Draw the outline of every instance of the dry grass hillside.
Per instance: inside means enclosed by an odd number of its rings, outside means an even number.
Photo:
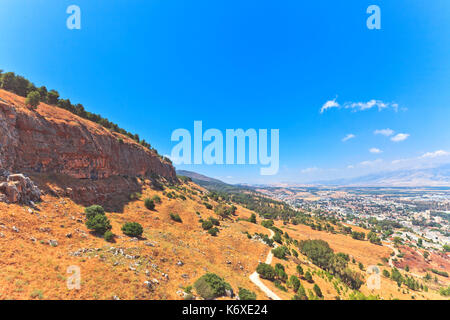
[[[207,191],[192,183],[187,183],[160,191],[150,188],[150,181],[142,181],[142,193],[127,203],[121,212],[107,212],[106,216],[110,219],[115,240],[111,243],[89,231],[85,225],[84,208],[67,198],[46,194],[35,208],[13,204],[0,203],[0,299],[184,299],[184,289],[193,285],[198,278],[208,272],[214,273],[225,279],[237,294],[238,288],[243,287],[256,293],[258,299],[267,299],[266,295],[250,281],[249,275],[255,271],[260,261],[264,261],[270,249],[265,243],[249,238],[247,234],[263,233],[268,235],[271,231],[260,225],[260,217],[256,224],[246,221],[253,212],[238,205],[235,215],[220,222],[218,235],[214,237],[203,230],[199,220],[217,216],[212,209],[207,209],[204,204]],[[305,225],[284,225],[277,221],[275,226],[288,233],[293,240],[322,239],[328,242],[334,251],[347,253],[356,261],[349,264],[351,269],[359,271],[359,261],[365,266],[379,264],[381,270],[390,268],[381,259],[389,256],[391,249],[364,241],[355,240],[348,236],[313,230]],[[296,265],[301,264],[304,270],[312,272],[314,283],[299,279],[307,291],[312,291],[315,283],[320,287],[325,299],[350,299],[353,291],[336,278],[330,277],[301,254],[296,258],[290,256],[287,260],[273,259],[272,264],[280,263],[284,265],[288,276],[297,274]],[[383,299],[443,299],[435,290],[413,292],[403,287],[399,288],[392,280],[382,277],[381,290],[369,291],[364,283],[360,291],[365,295],[377,295]],[[125,222],[138,222],[144,227],[142,238],[127,237],[120,229]],[[67,271],[70,266],[79,266],[81,273],[81,289],[68,290],[66,283],[71,275]],[[275,286],[272,281],[262,281],[282,299],[291,299],[295,294],[291,287],[284,291]],[[146,209],[143,199],[155,196],[162,198],[153,210]],[[182,222],[176,222],[170,217],[171,212],[180,215]],[[209,203],[215,207],[217,203],[209,199]],[[146,281],[152,283],[150,290]],[[51,187],[51,181],[46,183]],[[198,296],[193,289],[194,296]]]

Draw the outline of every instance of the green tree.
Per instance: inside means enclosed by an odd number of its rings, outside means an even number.
[[[128,222],[124,224],[121,229],[124,234],[128,236],[135,237],[139,237],[142,235],[143,231],[143,226],[136,222]]]
[[[274,268],[271,265],[263,263],[260,263],[257,267],[256,271],[261,277],[261,278],[269,280],[274,280],[276,275]]]
[[[59,100],[59,93],[55,90],[50,90],[47,95],[48,103],[52,105],[57,105],[57,104]]]
[[[297,268],[297,272],[301,277],[304,273],[303,269],[301,265],[297,265],[296,270]]]
[[[323,298],[323,295],[320,288],[317,284],[314,284],[314,285],[313,289],[316,295],[317,296],[321,298],[322,296]]]
[[[256,224],[257,222],[256,218],[256,214],[252,213],[249,219],[249,222],[254,223]]]
[[[301,284],[300,281],[297,276],[293,275],[292,275],[289,280],[290,283],[294,291],[297,292]]]
[[[215,274],[211,273],[207,273],[198,279],[194,284],[194,286],[198,294],[203,298],[208,300],[223,296],[226,294],[226,290],[231,290],[231,286],[223,280],[224,279]]]
[[[244,288],[239,288],[239,292],[238,293],[239,299],[244,301],[247,300],[256,300],[256,294],[253,292]]]
[[[105,214],[105,212],[102,206],[98,205],[92,205],[90,206],[85,208],[85,214],[87,219],[89,219],[92,217],[93,217],[98,214],[103,215]]]
[[[35,108],[39,105],[40,99],[40,95],[38,91],[31,91],[27,96],[25,103],[33,108]]]
[[[306,281],[310,282],[308,283],[312,283],[314,282],[311,274],[309,271],[307,271],[304,276]]]
[[[114,239],[114,234],[109,230],[105,232],[104,235],[104,239],[109,242],[112,242]]]
[[[107,231],[112,229],[112,227],[109,220],[105,215],[101,214],[94,215],[96,216],[91,217],[86,221],[86,225],[88,229],[93,230],[97,233],[102,235]]]

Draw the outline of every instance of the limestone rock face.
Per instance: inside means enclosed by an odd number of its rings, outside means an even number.
[[[26,107],[22,98],[0,89],[1,98],[0,103],[0,167],[12,172],[35,173],[58,173],[81,179],[104,179],[112,176],[149,177],[157,175],[170,180],[176,179],[176,174],[172,165],[159,157],[155,151],[148,150],[127,137],[113,132],[97,124],[79,117],[63,109],[41,103],[35,111]]]

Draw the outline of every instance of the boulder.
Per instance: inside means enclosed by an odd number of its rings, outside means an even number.
[[[37,186],[33,182],[29,177],[26,177],[22,174],[10,174],[6,179],[6,181],[0,183],[0,201],[10,203],[18,203],[25,204],[34,203],[34,201],[39,201],[41,196],[41,192]]]

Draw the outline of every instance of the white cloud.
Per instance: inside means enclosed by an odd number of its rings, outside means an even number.
[[[382,159],[378,159],[376,160],[370,161],[366,161],[360,162],[360,165],[365,167],[370,166],[374,166],[384,161]]]
[[[396,111],[398,110],[398,104],[394,103],[386,103],[379,100],[375,100],[373,99],[367,102],[352,102],[344,105],[345,108],[350,109],[354,109],[354,111],[362,111],[371,109],[375,107],[377,107],[379,111],[391,107]]]
[[[375,130],[374,133],[375,135],[379,135],[390,136],[394,134],[394,131],[388,128],[384,129]]]
[[[354,134],[348,134],[341,140],[344,142],[345,142],[356,137]]]
[[[303,169],[302,168],[301,173],[307,174],[309,173],[313,173],[319,171],[320,171],[320,169],[316,167],[312,167],[310,168]]]
[[[347,169],[354,169],[355,168],[354,165],[349,165],[348,164]]]
[[[368,150],[370,151],[369,152],[374,154],[378,154],[383,152],[379,149],[377,148],[372,148]]]
[[[392,141],[396,142],[400,142],[405,140],[411,135],[409,134],[404,133],[400,133],[391,138]]]
[[[446,156],[450,155],[450,152],[449,152],[442,150],[437,150],[439,151],[432,152],[428,152],[422,155],[420,158],[424,159],[425,158],[434,158]]]
[[[376,107],[380,111],[384,109],[391,108],[398,112],[398,107],[399,107],[397,103],[389,103],[378,100],[373,99],[366,102],[348,102],[342,105],[343,108],[347,109],[351,109],[354,111],[362,111],[371,109]],[[334,100],[330,100],[325,103],[321,108],[321,113],[324,113],[327,109],[334,108],[340,108],[342,106],[338,103],[335,98]]]
[[[333,108],[337,108],[341,106],[336,102],[336,99],[332,99],[334,100],[330,100],[325,103],[322,107],[320,113],[322,113],[328,109]]]

